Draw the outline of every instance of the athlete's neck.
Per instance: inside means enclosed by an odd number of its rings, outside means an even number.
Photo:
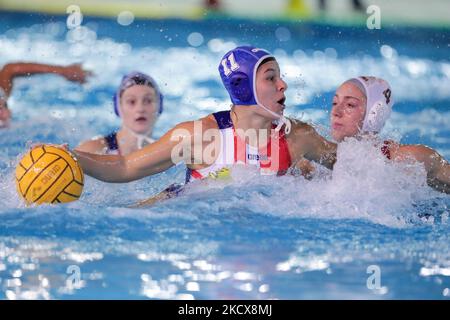
[[[231,110],[231,118],[233,122],[234,127],[238,136],[244,140],[251,145],[256,146],[266,146],[266,145],[271,134],[272,126],[272,120],[262,116],[254,111],[255,107],[251,106],[233,106]],[[256,137],[257,141],[252,141],[251,137]],[[264,139],[263,141],[259,141],[260,138]]]
[[[253,129],[259,130],[260,129],[265,129],[269,130],[272,128],[272,124],[273,120],[267,118],[260,115],[254,111],[257,106],[233,106],[231,110],[231,117],[235,128],[244,130]]]
[[[121,150],[123,154],[127,154],[136,151],[141,148],[146,144],[150,144],[152,131],[151,128],[147,133],[143,134],[136,133],[127,127],[122,125],[122,128],[118,131],[117,136],[118,143]]]

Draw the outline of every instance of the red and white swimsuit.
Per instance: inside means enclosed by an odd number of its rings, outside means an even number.
[[[273,125],[274,138],[270,138],[266,147],[258,149],[247,144],[236,134],[230,115],[230,111],[222,111],[213,114],[220,130],[221,143],[221,147],[217,158],[213,164],[205,168],[195,170],[187,169],[186,178],[186,182],[196,179],[202,179],[213,173],[217,172],[224,168],[230,167],[235,164],[244,164],[257,166],[262,174],[275,175],[284,175],[292,163],[286,138],[283,132],[275,132]]]

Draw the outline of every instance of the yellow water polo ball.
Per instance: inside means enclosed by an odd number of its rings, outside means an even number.
[[[64,203],[77,200],[82,194],[84,183],[84,174],[75,157],[68,151],[60,147],[52,145],[41,145],[33,148],[22,157],[16,168],[16,184],[18,192],[28,204],[55,203]]]

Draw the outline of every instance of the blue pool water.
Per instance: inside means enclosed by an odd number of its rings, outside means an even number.
[[[391,82],[396,102],[395,110],[382,135],[408,143],[422,143],[431,146],[450,160],[450,30],[387,27],[378,30],[299,23],[215,20],[193,21],[172,20],[136,21],[126,28],[112,19],[85,18],[80,30],[68,31],[64,17],[0,13],[0,64],[21,60],[63,64],[83,62],[96,76],[82,87],[48,75],[16,80],[10,104],[14,112],[14,123],[0,134],[0,298],[7,299],[147,299],[446,299],[450,298],[450,197],[436,192],[426,186],[422,167],[415,165],[386,164],[370,145],[351,141],[340,145],[338,162],[333,173],[321,168],[319,178],[310,182],[298,177],[262,177],[251,169],[233,168],[233,182],[210,181],[193,184],[184,195],[149,208],[131,209],[129,205],[155,194],[171,183],[183,181],[185,168],[182,164],[156,176],[127,184],[106,184],[87,177],[83,197],[75,203],[53,206],[26,207],[17,196],[14,183],[14,170],[18,159],[32,142],[67,143],[74,147],[81,141],[114,129],[119,123],[112,111],[111,97],[122,75],[135,68],[149,73],[159,80],[166,97],[165,111],[157,124],[156,135],[160,136],[175,124],[229,107],[228,99],[218,77],[217,65],[224,52],[238,44],[252,44],[272,50],[278,58],[283,75],[288,84],[286,113],[314,124],[321,133],[328,136],[328,111],[334,89],[345,79],[359,74],[382,76]],[[380,274],[379,282],[373,280],[373,270]]]

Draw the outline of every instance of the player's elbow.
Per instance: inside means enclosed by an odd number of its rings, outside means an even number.
[[[21,63],[7,63],[7,64],[3,66],[2,73],[10,77],[13,77],[18,74],[22,72],[23,66],[22,68],[23,64]]]

